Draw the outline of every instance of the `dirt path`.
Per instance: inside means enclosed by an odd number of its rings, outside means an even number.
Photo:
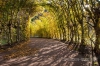
[[[38,52],[39,53],[37,53],[34,55],[30,56],[26,56],[19,58],[17,58],[3,61],[5,60],[1,59],[0,60],[0,66],[91,66],[91,61],[89,57],[85,58],[78,53],[78,51],[76,51],[72,50],[72,47],[67,45],[67,44],[61,42],[56,40],[51,39],[37,38],[31,38],[30,41],[29,46],[33,48],[35,47],[36,48],[40,48]]]

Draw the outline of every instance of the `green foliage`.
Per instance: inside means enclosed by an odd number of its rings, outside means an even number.
[[[49,37],[63,40],[82,43],[87,44],[91,44],[91,42],[95,41],[95,31],[93,27],[88,23],[87,22],[87,18],[83,16],[87,16],[87,15],[86,11],[82,11],[84,10],[83,6],[84,7],[86,3],[86,1],[84,1],[78,0],[80,1],[72,0],[74,1],[65,0],[59,1],[61,0],[53,0],[48,3],[47,2],[49,0],[44,1],[46,2],[43,1],[40,2],[36,1],[38,3],[36,3],[38,6],[36,10],[37,10],[36,12],[37,14],[41,13],[43,14],[43,16],[37,18],[39,19],[35,19],[34,18],[33,23],[31,23],[31,33],[33,37],[36,33],[43,35],[41,36],[42,38],[44,34],[43,33],[47,34],[48,32],[50,36]],[[47,9],[49,14],[51,14],[50,18],[49,16],[50,15],[44,15],[45,14],[47,14],[43,12],[44,10],[42,9]],[[91,5],[93,4],[91,4],[92,2],[92,1],[90,2],[89,0],[89,4]],[[93,23],[92,19],[90,19],[91,23]],[[51,19],[51,17],[52,17],[54,18]],[[92,30],[90,31],[90,28]],[[91,32],[92,32],[93,33],[89,33]],[[44,26],[45,24],[45,28]],[[47,35],[46,36],[47,38]]]
[[[95,28],[97,29],[97,27],[94,27],[90,25],[94,25],[100,27],[97,25],[100,25],[98,22],[95,22],[95,15],[92,10],[88,9],[85,8],[85,3],[86,4],[88,4],[93,7],[93,6],[97,7],[97,3],[93,4],[94,1],[90,1],[84,0],[85,1],[77,0],[79,1],[73,0],[74,1],[64,0],[50,0],[52,1],[47,0],[43,0],[39,1],[35,0],[15,0],[3,1],[4,0],[0,1],[0,24],[1,36],[0,38],[3,39],[5,38],[6,39],[8,44],[10,44],[14,42],[20,42],[20,41],[29,39],[30,35],[33,37],[33,36],[46,37],[50,38],[54,38],[62,40],[70,41],[75,42],[80,42],[84,44],[89,44],[94,41],[95,41],[96,37],[95,30]],[[88,22],[87,19],[85,16],[88,16],[86,15],[90,15],[90,19]],[[85,9],[85,12],[84,10]]]
[[[81,43],[82,45],[87,44],[93,46],[92,44],[94,44],[96,52],[96,53],[100,55],[100,17],[99,12],[100,2],[99,2],[96,0],[0,0],[0,44],[2,45],[6,44],[10,44],[10,45],[14,43],[15,42],[20,42],[24,40],[28,40],[30,37],[44,37],[56,39],[78,43]],[[85,6],[88,4],[89,7]]]
[[[0,42],[0,45],[3,45],[7,43],[7,41],[2,39]]]
[[[29,39],[30,35],[30,33],[29,28],[30,30],[29,22],[29,18],[30,14],[35,10],[32,10],[36,7],[33,7],[33,3],[34,4],[32,1],[28,0],[13,0],[5,1],[7,0],[4,0],[0,1],[0,6],[1,4],[0,9],[0,27],[1,35],[0,40],[4,41],[3,42],[0,44],[10,44],[10,45],[16,42],[18,42]],[[5,41],[3,40],[7,40]]]

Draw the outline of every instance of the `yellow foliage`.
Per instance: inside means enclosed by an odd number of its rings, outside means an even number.
[[[58,27],[57,29],[57,23],[55,18],[54,15],[48,12],[43,13],[43,16],[39,17],[39,19],[35,20],[32,24],[31,22],[30,28],[31,26],[31,33],[32,35],[30,36],[35,36],[36,35],[40,37],[50,37],[48,38],[53,37],[55,36],[53,35],[57,35],[58,31],[57,32]]]

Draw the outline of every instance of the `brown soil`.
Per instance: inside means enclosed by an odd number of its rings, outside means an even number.
[[[71,45],[67,44],[64,43],[57,40],[50,39],[40,38],[31,38],[29,42],[23,43],[12,48],[6,49],[8,50],[3,50],[0,54],[0,66],[92,66],[91,54],[86,55],[88,56],[83,56],[77,51],[75,51],[75,48],[77,48],[76,45],[72,44]],[[4,60],[4,59],[8,59],[9,60]]]

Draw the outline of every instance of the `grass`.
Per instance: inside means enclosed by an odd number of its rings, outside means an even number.
[[[7,40],[0,40],[0,45],[4,45],[7,44]]]

